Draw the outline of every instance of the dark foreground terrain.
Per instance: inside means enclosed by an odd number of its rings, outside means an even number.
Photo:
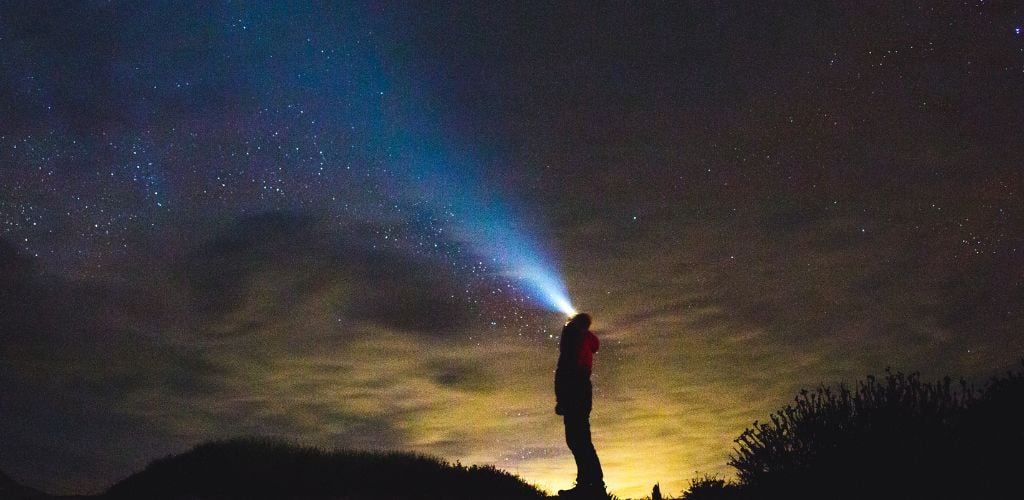
[[[738,439],[729,464],[736,470],[736,482],[713,477],[696,478],[682,497],[687,500],[820,499],[1024,499],[1019,476],[1024,469],[1024,369],[993,378],[981,388],[947,378],[935,382],[924,381],[917,375],[889,371],[881,378],[869,377],[853,386],[820,387],[813,391],[801,391],[793,403],[748,428]]]
[[[513,475],[489,466],[465,466],[415,454],[338,451],[331,452],[265,439],[245,438],[202,444],[185,453],[156,460],[140,471],[117,483],[97,498],[123,499],[298,498],[365,499],[430,499],[439,498],[462,499],[545,499],[544,493]],[[19,485],[5,476],[0,475],[0,498],[41,498],[47,495]]]
[[[992,379],[980,388],[948,378],[933,382],[923,381],[918,375],[887,371],[882,378],[869,377],[853,386],[842,385],[801,391],[794,402],[747,429],[737,439],[729,463],[735,470],[735,481],[709,476],[695,479],[680,498],[687,500],[860,499],[1022,499],[1019,477],[1024,468],[1024,368]],[[465,466],[415,454],[327,451],[258,437],[205,443],[185,453],[160,459],[116,484],[98,498],[127,499],[322,498],[341,499],[545,499],[545,493],[513,475],[490,466]],[[22,486],[0,472],[0,499],[48,498],[44,493]],[[651,498],[669,498],[657,490]]]

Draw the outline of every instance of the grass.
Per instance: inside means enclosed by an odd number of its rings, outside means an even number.
[[[109,498],[337,498],[381,499],[388,498],[425,499],[440,498],[463,499],[477,498],[522,499],[545,498],[544,493],[515,476],[490,466],[466,466],[416,454],[339,451],[330,452],[261,438],[244,438],[203,444],[186,453],[154,461],[143,470],[114,485],[104,495]]]

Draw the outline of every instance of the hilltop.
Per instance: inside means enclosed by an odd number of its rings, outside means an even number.
[[[464,466],[421,455],[394,452],[384,453],[348,451],[327,451],[266,439],[244,438],[202,444],[185,453],[156,460],[141,471],[112,486],[103,497],[110,498],[238,498],[275,497],[384,499],[389,498],[426,499],[435,498],[468,499],[473,498],[520,499],[545,498],[542,492],[513,475],[490,466]]]
[[[0,471],[0,498],[7,499],[38,498],[44,498],[48,496],[44,493],[39,491],[22,485],[18,483]]]
[[[467,466],[417,454],[393,452],[328,451],[264,438],[238,438],[201,444],[187,452],[155,460],[142,470],[113,485],[104,493],[95,497],[72,497],[122,499],[294,498],[315,499],[473,499],[486,498],[515,500],[547,498],[543,492],[514,475],[490,466]],[[0,499],[56,498],[21,485],[0,472]]]

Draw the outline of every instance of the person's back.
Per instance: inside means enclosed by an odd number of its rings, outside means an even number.
[[[567,444],[574,456],[577,466],[576,488],[559,491],[559,495],[598,498],[605,496],[602,468],[591,440],[589,417],[592,407],[592,388],[590,377],[593,366],[593,355],[599,350],[599,340],[589,329],[591,322],[590,315],[578,314],[571,319],[562,330],[558,363],[555,374],[556,414],[563,416]]]
[[[592,402],[591,398],[590,379],[593,363],[593,354],[599,349],[599,342],[595,334],[589,331],[589,321],[584,325],[582,321],[575,319],[586,315],[580,314],[564,326],[560,340],[560,351],[555,380],[555,390],[558,409],[557,414],[561,415],[565,412],[591,411]]]

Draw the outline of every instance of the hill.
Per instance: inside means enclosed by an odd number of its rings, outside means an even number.
[[[34,489],[21,485],[0,471],[0,498],[9,499],[47,498],[46,494]]]
[[[156,460],[145,468],[112,486],[103,497],[112,498],[257,498],[422,499],[442,498],[457,499],[482,498],[507,499],[525,499],[546,498],[542,492],[513,475],[489,466],[466,466],[448,463],[434,458],[406,453],[383,453],[340,451],[329,452],[267,439],[244,438],[202,444],[185,453]]]

